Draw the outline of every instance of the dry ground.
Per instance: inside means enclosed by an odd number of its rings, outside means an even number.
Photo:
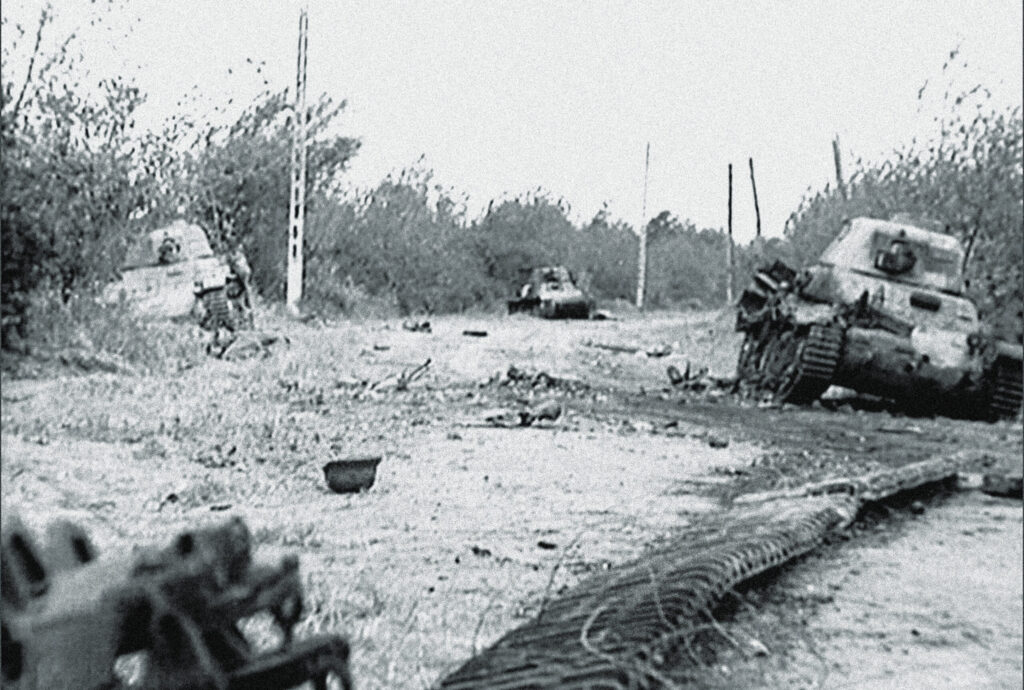
[[[694,521],[732,492],[802,483],[805,479],[958,452],[1001,463],[1021,457],[1020,425],[912,419],[858,409],[769,410],[725,395],[685,395],[668,387],[665,366],[705,365],[718,375],[730,374],[737,349],[730,313],[693,313],[596,322],[548,322],[524,316],[435,318],[432,334],[407,332],[396,321],[308,326],[272,321],[292,342],[266,358],[233,363],[211,360],[174,376],[89,375],[3,382],[3,505],[39,528],[56,517],[69,517],[87,526],[101,550],[114,552],[141,542],[166,542],[180,529],[233,515],[245,517],[264,553],[298,552],[307,584],[309,614],[304,627],[348,634],[354,646],[354,674],[361,688],[424,687],[536,611],[543,601],[590,571],[629,559],[682,524]],[[367,452],[385,454],[372,491],[341,497],[324,488],[321,466],[331,458]],[[495,429],[480,422],[494,408],[514,408],[548,398],[560,401],[566,412],[555,423],[536,428]],[[589,386],[537,389],[496,383],[511,364],[585,382]],[[1010,610],[991,610],[1003,622],[1020,618],[1019,571],[1001,561],[990,581],[1009,587]],[[401,392],[388,377],[429,359],[427,374]],[[1019,548],[1019,502],[1009,531],[982,548]],[[920,577],[907,586],[924,596],[941,581]],[[1020,649],[1019,627],[1015,636],[992,643],[1002,651]],[[643,349],[671,343],[670,356],[649,359]],[[801,659],[799,645],[780,648],[773,658]],[[640,346],[636,355],[599,348],[595,344]],[[487,337],[464,336],[466,329],[488,331]],[[746,683],[756,685],[763,674],[749,672]],[[913,670],[894,662],[896,677]]]

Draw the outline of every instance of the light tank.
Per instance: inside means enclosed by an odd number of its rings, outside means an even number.
[[[807,405],[821,396],[831,384],[899,402],[907,410],[988,419],[1015,417],[1022,407],[1022,345],[998,339],[980,319],[976,305],[964,295],[964,252],[956,238],[904,218],[888,221],[858,217],[847,222],[816,263],[798,272],[780,262],[758,272],[738,302],[737,329],[745,334],[737,369],[738,379],[769,393],[776,401]]]
[[[228,256],[215,256],[204,229],[180,219],[165,227],[152,231],[130,246],[121,269],[121,279],[107,286],[104,292],[105,300],[112,303],[124,299],[140,314],[157,318],[195,317],[203,327],[212,330],[219,328],[235,329],[252,327],[251,301],[248,286],[249,268],[240,251]]]
[[[528,281],[522,285],[517,296],[508,301],[508,313],[527,312],[547,318],[574,318],[585,319],[589,318],[593,305],[592,301],[577,285],[570,271],[563,266],[551,266],[531,269]]]

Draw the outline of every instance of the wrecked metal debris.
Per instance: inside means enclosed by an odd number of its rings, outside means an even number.
[[[183,531],[166,548],[149,548],[101,559],[85,530],[68,520],[51,525],[46,546],[42,548],[17,517],[7,521],[0,536],[4,585],[2,601],[4,688],[34,689],[121,687],[114,664],[123,654],[143,653],[141,676],[132,686],[176,690],[201,687],[286,689],[312,681],[316,687],[326,687],[331,676],[345,689],[353,687],[348,666],[349,646],[344,638],[331,635],[294,640],[294,628],[302,616],[303,595],[298,560],[292,555],[275,562],[254,558],[251,533],[239,517],[215,527]],[[266,614],[281,642],[276,649],[260,651],[239,633],[239,622]]]

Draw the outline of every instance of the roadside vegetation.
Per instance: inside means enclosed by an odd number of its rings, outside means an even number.
[[[120,327],[122,317],[100,307],[82,308],[117,272],[127,246],[139,235],[180,214],[205,226],[217,251],[243,247],[252,266],[255,287],[266,303],[283,300],[292,112],[287,92],[264,92],[229,125],[198,122],[183,113],[168,119],[159,131],[138,131],[134,116],[146,96],[129,77],[103,78],[80,69],[82,47],[74,35],[53,43],[53,6],[30,28],[4,20],[4,64],[17,51],[32,57],[28,72],[2,74],[2,293],[4,353],[25,352],[34,343],[53,341],[55,330],[90,331]],[[521,270],[540,264],[567,264],[599,301],[630,300],[635,293],[636,229],[602,211],[585,223],[573,223],[568,202],[540,189],[495,200],[479,218],[469,218],[460,193],[435,181],[431,171],[418,163],[385,179],[372,189],[353,192],[343,186],[347,167],[360,148],[360,141],[337,133],[346,102],[322,94],[311,106],[306,241],[306,311],[372,317],[498,308],[518,282]],[[936,218],[969,249],[970,289],[996,328],[1019,341],[1022,316],[1022,122],[1020,108],[1001,112],[987,104],[983,85],[948,92],[935,135],[909,144],[881,163],[856,161],[844,186],[810,193],[788,221],[784,237],[737,248],[737,290],[742,288],[749,270],[774,257],[797,263],[815,256],[839,228],[842,219],[860,214],[887,217],[900,210]],[[649,222],[648,305],[653,308],[722,306],[726,295],[726,237],[721,228],[698,228],[682,216],[663,210]],[[960,59],[954,50],[941,75],[953,84]],[[125,353],[153,351],[121,343]]]

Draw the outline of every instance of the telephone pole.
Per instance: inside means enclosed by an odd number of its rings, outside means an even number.
[[[832,142],[837,187],[842,197],[845,199],[847,198],[847,192],[844,181],[842,168],[839,136],[837,133]]]
[[[727,232],[727,281],[726,290],[727,304],[732,304],[733,300],[734,268],[734,250],[732,220],[733,181],[732,168],[731,162],[728,166],[728,209]]]
[[[650,142],[646,146],[644,184],[642,202],[642,210],[640,222],[639,233],[638,270],[636,302],[637,309],[643,309],[645,293],[647,260],[647,237],[646,204],[647,195],[650,151]]]
[[[289,213],[289,235],[287,265],[286,302],[288,309],[296,313],[302,296],[303,280],[303,238],[305,207],[306,167],[306,133],[307,121],[306,96],[306,78],[308,31],[308,8],[304,5],[300,11],[295,100],[293,112],[293,139],[291,161],[291,197]]]
[[[761,222],[756,185],[752,157],[749,157],[748,160],[750,172],[750,176],[753,194],[753,198],[756,222],[756,237],[760,239],[761,233]]]

